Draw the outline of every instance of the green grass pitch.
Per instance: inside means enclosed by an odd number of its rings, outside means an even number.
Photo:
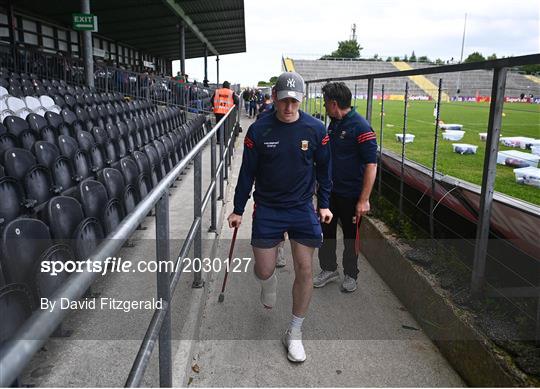
[[[440,119],[445,123],[453,123],[462,124],[466,135],[459,141],[442,140],[442,130],[439,130],[439,148],[437,162],[437,170],[443,174],[450,175],[481,186],[483,164],[485,153],[485,142],[481,141],[478,134],[487,131],[489,103],[453,102],[441,102]],[[415,135],[415,142],[406,144],[406,157],[430,168],[432,165],[435,127],[434,101],[410,101],[408,109],[407,132]],[[540,104],[504,103],[501,136],[522,136],[540,139]],[[496,191],[521,199],[540,206],[540,189],[516,183],[513,168],[498,164],[495,187]],[[401,154],[401,143],[397,142],[394,134],[403,132],[404,101],[385,101],[384,105],[385,109],[383,135],[383,147]],[[476,155],[460,155],[453,152],[452,143],[466,143],[480,146]],[[381,128],[381,101],[373,100],[373,127],[379,139]],[[310,112],[321,112],[320,100],[311,99]],[[356,106],[359,113],[365,116],[366,100],[356,100]],[[499,150],[512,149],[499,144]],[[530,152],[530,150],[515,149],[521,151]]]

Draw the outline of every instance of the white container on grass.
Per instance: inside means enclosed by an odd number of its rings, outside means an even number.
[[[411,134],[405,134],[405,143],[411,143],[414,141],[415,135]],[[403,134],[401,133],[399,134],[395,134],[396,136],[396,141],[402,143],[403,141]]]
[[[464,125],[458,124],[444,124],[440,125],[440,128],[444,130],[462,130],[463,126]]]
[[[530,144],[536,140],[534,138],[517,136],[519,137],[502,137],[500,138],[500,142],[504,145],[508,147],[513,147],[517,148],[526,149],[528,144]]]
[[[453,144],[452,144],[454,152],[463,155],[476,154],[478,147],[477,145],[455,143]]]
[[[497,155],[497,163],[517,168],[521,168],[527,166],[538,167],[540,159],[540,155],[537,155],[516,150],[506,150],[502,151],[499,151]]]
[[[479,133],[480,142],[481,141],[486,141],[487,139],[487,132],[483,132],[485,133]]]
[[[528,166],[530,167],[518,168],[513,170],[515,174],[515,178],[517,183],[536,187],[540,189],[540,169],[533,167]]]
[[[531,148],[531,150],[534,155],[539,155],[540,157],[540,145],[533,145]]]
[[[455,130],[448,130],[442,133],[442,135],[444,140],[458,141],[462,139],[465,133],[465,131]]]

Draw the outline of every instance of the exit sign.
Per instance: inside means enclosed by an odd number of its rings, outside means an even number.
[[[90,14],[77,13],[72,15],[73,19],[73,29],[81,31],[88,30],[92,31],[97,32],[97,16]]]

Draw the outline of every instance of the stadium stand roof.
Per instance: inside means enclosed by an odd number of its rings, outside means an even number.
[[[186,22],[186,58],[203,57],[205,39],[208,46],[208,55],[218,55],[246,52],[244,0],[222,0],[218,1],[206,0],[91,0],[91,12],[98,16],[98,34],[128,44],[154,55],[171,60],[180,59],[178,23],[180,16]],[[39,10],[39,16],[53,20],[61,25],[71,25],[72,13],[80,13],[80,2],[71,0],[59,0],[48,2],[45,8],[42,0],[19,0],[16,6],[30,10]]]

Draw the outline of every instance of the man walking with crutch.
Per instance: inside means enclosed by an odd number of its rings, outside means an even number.
[[[272,308],[276,301],[277,278],[275,273],[277,248],[285,233],[288,233],[291,244],[295,274],[293,293],[292,319],[282,341],[288,352],[288,359],[293,362],[304,362],[306,356],[302,342],[302,324],[308,309],[312,293],[312,258],[314,250],[322,244],[321,226],[312,202],[316,180],[318,184],[317,196],[320,220],[327,224],[332,220],[332,214],[329,210],[329,194],[331,190],[329,141],[324,124],[299,110],[304,93],[304,81],[298,73],[286,72],[279,76],[273,94],[275,112],[268,114],[251,125],[245,137],[243,158],[234,199],[234,210],[228,218],[229,227],[238,227],[242,220],[242,215],[252,187],[255,180],[253,221],[251,242],[255,258],[254,273],[261,286],[261,303],[268,309]]]

